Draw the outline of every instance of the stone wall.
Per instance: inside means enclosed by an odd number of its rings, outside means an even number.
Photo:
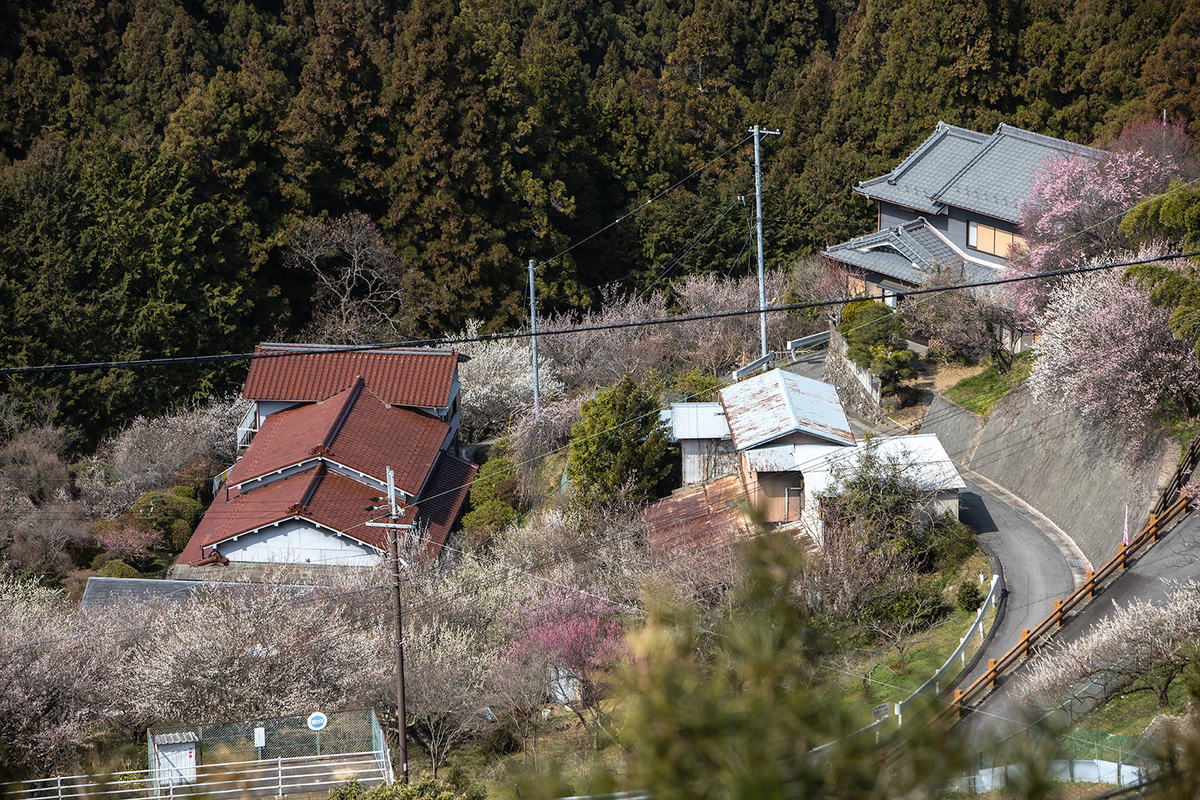
[[[880,381],[846,357],[847,343],[836,331],[832,329],[821,380],[834,386],[843,405],[864,418],[876,420],[881,416],[881,405]]]

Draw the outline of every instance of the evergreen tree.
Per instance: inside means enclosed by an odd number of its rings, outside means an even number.
[[[619,495],[638,501],[655,498],[665,490],[671,470],[667,432],[659,417],[659,406],[653,397],[627,375],[615,386],[582,403],[582,421],[575,425],[570,443],[568,473],[581,495],[589,500],[604,501]]]

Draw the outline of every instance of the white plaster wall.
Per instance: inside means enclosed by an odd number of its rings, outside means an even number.
[[[290,401],[258,401],[256,404],[257,408],[258,418],[260,426],[269,415],[301,405],[301,403]]]
[[[306,563],[351,566],[368,566],[376,563],[382,556],[371,548],[348,537],[336,535],[324,529],[318,528],[306,521],[294,519],[217,545],[221,554],[233,561],[248,562],[301,564]]]

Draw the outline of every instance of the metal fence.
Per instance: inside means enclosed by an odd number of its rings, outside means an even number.
[[[1058,757],[1046,766],[1049,779],[1061,782],[1098,783],[1124,787],[1137,785],[1153,776],[1162,764],[1146,753],[1147,740],[1098,732],[1076,730],[1062,737],[1044,735],[1035,737],[1035,742],[1048,748]],[[1008,763],[1003,755],[993,751],[978,754],[975,770],[947,787],[972,794],[986,793],[1002,789],[1009,782],[1020,777],[1029,769],[1028,765]]]
[[[390,767],[374,751],[321,756],[307,756],[235,763],[224,763],[196,766],[186,783],[165,779],[159,770],[124,771],[102,776],[83,775],[61,776],[7,785],[3,787],[8,800],[130,800],[146,798],[205,797],[211,799],[323,794],[352,780],[368,786],[394,782]]]
[[[981,605],[972,624],[961,639],[959,646],[930,678],[910,695],[894,705],[895,726],[902,726],[904,713],[915,704],[925,701],[940,694],[942,686],[953,682],[967,666],[967,653],[975,636],[982,644],[988,632],[985,618],[990,606],[993,610],[998,606],[1001,588],[1000,577],[997,573],[992,578],[989,591]],[[856,737],[874,729],[877,735],[891,725],[890,716],[885,716],[851,734]],[[811,750],[811,754],[819,754],[842,740],[836,740]]]
[[[384,753],[385,749],[382,732],[374,710],[367,709],[326,713],[324,725],[319,731],[310,727],[307,716],[299,716],[184,726],[154,728],[147,731],[148,762],[151,770],[164,768],[167,751],[183,749],[188,742],[194,743],[195,763],[207,765],[369,752]]]

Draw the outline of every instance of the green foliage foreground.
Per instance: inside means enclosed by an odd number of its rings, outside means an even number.
[[[818,758],[809,751],[851,733],[849,720],[829,711],[817,687],[824,644],[795,588],[803,558],[793,539],[784,535],[764,535],[751,546],[746,562],[750,577],[731,621],[711,631],[686,614],[662,606],[652,612],[645,628],[630,637],[631,657],[617,679],[628,706],[619,740],[628,758],[620,771],[603,765],[590,785],[594,792],[638,789],[659,800],[678,798],[892,797],[919,790],[931,791],[964,767],[957,748],[937,734],[913,726],[913,739],[900,758],[883,763],[873,737],[868,741],[845,739]],[[553,794],[557,788],[552,782],[541,784],[542,793]]]

